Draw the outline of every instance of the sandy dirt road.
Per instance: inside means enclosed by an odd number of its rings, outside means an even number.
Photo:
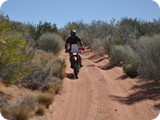
[[[156,89],[149,91],[147,90],[155,83],[143,81],[139,79],[131,79],[125,76],[121,68],[117,67],[112,68],[107,70],[103,70],[98,66],[102,66],[108,63],[108,60],[103,56],[95,56],[92,52],[87,52],[82,55],[84,67],[80,71],[78,79],[73,79],[72,75],[73,71],[70,68],[70,64],[68,60],[68,55],[62,53],[61,57],[66,59],[67,67],[66,71],[67,75],[63,82],[63,89],[61,94],[57,95],[54,103],[50,108],[50,112],[46,114],[46,119],[51,120],[152,120],[158,115],[159,111],[154,107],[160,100],[160,91],[156,91]]]

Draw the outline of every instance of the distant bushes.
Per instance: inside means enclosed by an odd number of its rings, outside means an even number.
[[[63,46],[63,42],[62,38],[58,35],[54,33],[46,33],[42,34],[42,35],[39,39],[37,43],[39,48],[48,52],[52,52],[54,54],[58,54],[61,50]]]
[[[37,40],[41,37],[39,36],[42,36],[42,34],[47,33],[57,33],[58,31],[57,26],[56,28],[56,24],[53,24],[49,22],[44,22],[40,21],[39,24],[34,28],[36,28],[35,31],[34,35],[34,39]]]
[[[69,30],[67,29],[72,27],[77,30],[77,33],[84,42],[86,46],[90,46],[91,49],[101,53],[104,52],[104,54],[108,54],[110,61],[111,66],[118,65],[122,65],[123,67],[124,72],[130,76],[134,76],[138,75],[146,77],[157,80],[160,79],[159,72],[159,48],[159,42],[160,36],[155,34],[160,34],[160,19],[156,20],[151,21],[153,22],[141,21],[136,19],[126,18],[122,18],[119,22],[114,19],[111,20],[110,23],[102,21],[92,21],[91,23],[87,24],[83,23],[83,21],[70,23],[66,25],[66,29],[64,29],[65,33]]]

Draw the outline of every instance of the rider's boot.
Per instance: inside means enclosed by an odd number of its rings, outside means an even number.
[[[73,65],[71,63],[70,68],[73,68]]]

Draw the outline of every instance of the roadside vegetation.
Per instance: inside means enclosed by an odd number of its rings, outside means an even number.
[[[44,115],[45,112],[53,102],[56,94],[59,94],[62,88],[62,81],[65,76],[65,71],[66,65],[65,60],[58,58],[58,55],[62,49],[64,42],[58,33],[57,34],[58,30],[55,24],[51,25],[53,24],[46,22],[42,23],[41,21],[36,27],[30,24],[24,24],[19,22],[11,21],[8,16],[1,14],[0,17],[0,80],[1,84],[4,84],[6,89],[0,89],[0,91],[3,95],[0,99],[0,110],[3,116],[4,116],[8,119],[23,120],[28,120],[36,115]],[[22,89],[27,89],[33,91],[32,94],[21,94],[21,96],[12,94],[13,93],[7,93],[6,87],[13,87],[13,85],[21,88]]]

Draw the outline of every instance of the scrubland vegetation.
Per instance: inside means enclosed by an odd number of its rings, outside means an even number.
[[[119,21],[114,20],[113,18],[110,22],[100,21],[92,21],[91,23],[87,24],[82,21],[68,23],[63,30],[62,35],[64,39],[66,35],[66,32],[71,28],[72,28],[76,29],[78,34],[87,46],[90,46],[92,50],[106,54],[109,56],[110,64],[112,66],[122,66],[124,71],[128,76],[133,77],[139,76],[143,77],[147,79],[151,79],[156,81],[160,81],[160,47],[160,20],[154,20],[151,22],[128,18],[124,18]]]
[[[78,36],[82,39],[86,46],[88,46],[94,51],[109,55],[110,66],[122,66],[124,71],[128,76],[133,77],[139,76],[147,79],[151,79],[160,82],[160,20],[154,20],[151,22],[143,21],[135,19],[124,18],[119,21],[113,19],[109,22],[101,21],[92,21],[91,23],[87,24],[82,21],[74,22],[66,24],[65,28],[57,29],[56,24],[52,24],[47,22],[40,22],[37,26],[29,24],[19,23],[21,22],[10,21],[8,17],[1,14],[0,18],[0,80],[8,86],[13,85],[19,85],[26,88],[38,92],[32,96],[26,96],[22,98],[15,103],[12,103],[12,101],[4,100],[4,104],[1,107],[1,111],[4,116],[9,119],[23,120],[27,120],[35,114],[39,115],[43,115],[45,111],[54,100],[54,95],[59,93],[62,87],[62,80],[65,76],[65,71],[66,65],[65,60],[58,58],[57,56],[62,49],[64,45],[64,41],[68,36],[71,29],[76,29]]]
[[[62,80],[65,76],[65,69],[66,65],[65,60],[58,58],[58,54],[61,50],[63,46],[64,42],[60,36],[57,32],[58,31],[56,25],[46,22],[43,23],[41,22],[36,26],[29,24],[19,23],[21,22],[10,21],[8,17],[1,14],[0,17],[0,79],[2,83],[9,87],[13,85],[17,86],[34,91],[32,95],[25,95],[25,92],[20,98],[12,95],[12,93],[9,93],[12,99],[2,98],[0,100],[1,105],[0,109],[3,115],[8,119],[23,120],[27,120],[36,115],[42,115],[45,113],[45,109],[48,109],[51,104],[53,103],[55,94],[58,94],[62,88]],[[5,95],[6,93],[1,89],[0,91]],[[16,98],[16,102],[12,101]]]

